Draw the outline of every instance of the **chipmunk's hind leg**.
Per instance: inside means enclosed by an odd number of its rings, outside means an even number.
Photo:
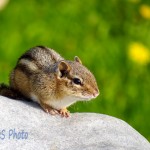
[[[53,108],[47,104],[46,104],[42,102],[40,102],[41,107],[43,108],[45,112],[50,114],[53,115],[60,115],[62,117],[67,117],[65,118],[70,117],[70,113],[69,112],[66,108],[58,110]]]
[[[48,105],[42,102],[40,102],[41,107],[43,108],[45,112],[50,114],[53,115],[59,114],[59,111],[55,109],[54,109]]]

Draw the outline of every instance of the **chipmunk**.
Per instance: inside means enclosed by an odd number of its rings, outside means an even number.
[[[56,52],[52,49],[42,46],[38,46],[28,50],[27,52],[20,57],[15,68],[12,71],[10,75],[10,85],[8,86],[4,85],[4,84],[0,86],[0,95],[10,97],[16,99],[26,98],[36,102],[40,104],[44,111],[53,115],[58,114],[64,117],[69,117],[69,112],[67,109],[67,107],[79,100],[89,100],[95,98],[99,95],[99,91],[94,75],[84,66],[83,66],[81,61],[79,57],[75,56],[74,61],[66,60],[62,57]]]

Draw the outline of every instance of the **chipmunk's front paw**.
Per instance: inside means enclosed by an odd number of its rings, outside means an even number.
[[[64,109],[60,109],[60,111],[59,112],[62,117],[66,117],[66,118],[70,116],[70,112],[65,108]]]

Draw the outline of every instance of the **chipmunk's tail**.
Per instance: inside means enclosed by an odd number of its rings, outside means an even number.
[[[23,97],[19,92],[4,84],[0,84],[0,95],[5,96],[9,98],[16,99],[23,99]]]

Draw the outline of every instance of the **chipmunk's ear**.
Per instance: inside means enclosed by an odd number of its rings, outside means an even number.
[[[69,64],[65,61],[60,61],[58,65],[58,73],[59,77],[63,77],[67,75],[67,72],[68,74],[71,68]]]
[[[75,56],[74,58],[74,62],[75,61],[79,63],[82,64],[82,62],[78,56]]]

